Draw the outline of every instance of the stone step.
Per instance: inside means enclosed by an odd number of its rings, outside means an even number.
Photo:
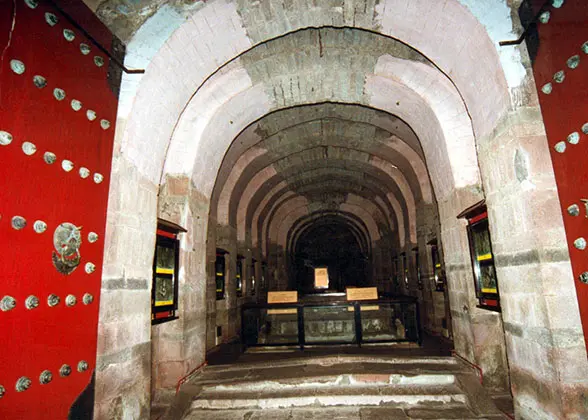
[[[253,380],[253,378],[245,378],[241,380],[235,380],[225,384],[220,384],[216,381],[207,380],[199,383],[208,391],[229,392],[239,392],[244,390],[253,391],[284,391],[289,389],[324,388],[343,388],[360,387],[365,388],[377,386],[441,386],[455,384],[456,378],[454,374],[447,373],[425,374],[412,374],[362,373],[352,374],[300,376],[294,377],[276,377],[281,379],[265,380]]]
[[[257,370],[305,366],[333,368],[340,365],[353,365],[370,366],[376,368],[386,364],[392,368],[400,368],[404,367],[405,369],[416,368],[444,370],[445,369],[463,369],[463,365],[454,358],[450,357],[407,357],[377,356],[377,357],[361,355],[338,355],[336,356],[292,357],[293,358],[278,360],[268,360],[263,363],[255,362],[241,362],[237,364],[206,366],[207,372],[234,372],[244,370],[256,369]]]
[[[327,358],[319,361],[300,359],[286,363],[250,364],[206,367],[197,377],[191,379],[190,383],[204,386],[211,385],[231,385],[248,384],[252,385],[257,382],[270,383],[262,386],[283,386],[291,384],[315,383],[328,384],[334,382],[340,383],[346,380],[348,384],[360,385],[365,382],[375,382],[389,384],[439,384],[454,383],[455,375],[469,373],[468,368],[450,358],[441,358],[437,360],[425,359],[412,359],[378,360],[370,359],[356,361],[348,358]]]
[[[248,419],[356,419],[432,419],[503,418],[492,402],[484,393],[478,379],[470,368],[450,357],[412,357],[408,358],[337,355],[322,357],[299,357],[226,365],[208,366],[191,378],[181,389],[177,404],[170,418],[181,418],[187,412],[186,419]]]
[[[467,397],[456,385],[411,386],[380,385],[349,386],[300,387],[251,389],[245,387],[228,389],[221,387],[205,388],[196,396],[191,405],[191,409],[271,409],[295,407],[362,406],[372,406],[393,405],[397,407],[413,407],[425,403],[434,403],[443,404],[454,403],[467,404]]]
[[[421,406],[406,409],[395,407],[345,407],[270,409],[263,410],[255,409],[233,410],[214,410],[192,409],[186,414],[185,420],[320,420],[324,419],[335,420],[427,420],[433,419],[438,420],[450,419],[455,420],[492,419],[506,419],[501,414],[485,415],[478,415],[462,404],[446,404],[442,406],[435,404],[425,404]]]

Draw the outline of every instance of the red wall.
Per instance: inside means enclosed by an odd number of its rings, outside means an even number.
[[[584,250],[577,250],[573,244],[577,238],[584,237],[588,242],[588,215],[581,199],[588,199],[588,136],[582,132],[582,126],[588,122],[588,55],[582,51],[582,45],[588,41],[588,2],[584,0],[566,0],[561,8],[548,8],[551,15],[549,23],[538,23],[538,39],[533,40],[532,50],[536,48],[537,53],[533,66],[534,73],[553,163],[573,270],[585,337],[588,330],[588,285],[579,281],[579,275],[588,270],[588,248]],[[567,60],[574,55],[580,55],[580,65],[573,70],[567,66]],[[574,217],[568,213],[567,207],[576,203],[580,208],[580,214]],[[566,139],[574,131],[580,135],[579,143],[575,145],[569,143]],[[566,77],[562,83],[556,83],[553,79],[553,75],[563,69]],[[566,150],[559,154],[553,147],[561,141],[566,142]],[[548,82],[552,83],[553,91],[549,94],[542,93],[541,88]],[[535,12],[543,4],[543,0],[534,0]]]
[[[0,129],[13,135],[13,143],[0,147],[0,266],[2,270],[0,299],[8,294],[17,300],[16,308],[0,313],[2,341],[0,345],[0,383],[6,390],[0,401],[0,419],[66,419],[73,403],[89,384],[95,367],[100,286],[109,180],[117,99],[106,81],[110,60],[48,4],[41,0],[36,8],[31,8],[22,0],[0,0],[0,50],[4,50],[0,70]],[[68,276],[58,273],[52,264],[53,234],[57,226],[67,221],[82,227],[81,264]],[[81,3],[72,1],[75,7],[61,3],[90,33],[110,47],[113,38],[106,29]],[[22,375],[30,378],[33,384],[25,392],[16,392],[15,384]],[[11,228],[11,218],[17,215],[24,217],[28,223],[23,230]],[[16,58],[25,64],[26,70],[21,76],[11,70],[10,61]],[[25,299],[32,294],[41,301],[38,307],[30,310],[25,308]],[[49,384],[40,385],[39,376],[43,370],[50,370],[54,377]],[[20,147],[26,141],[36,144],[37,151],[30,157]],[[47,79],[47,86],[39,90],[33,83],[33,75],[41,75]],[[45,233],[36,233],[32,228],[37,219],[48,224]],[[54,27],[45,22],[45,12],[54,13],[60,20]],[[62,301],[55,307],[48,307],[47,298],[50,294],[58,295]],[[70,159],[76,165],[70,173],[61,168],[62,159]],[[67,377],[60,377],[59,370],[64,363],[70,365],[73,372]],[[53,91],[57,86],[66,92],[65,100],[59,101],[54,98]],[[58,160],[52,164],[45,163],[43,156],[46,151],[54,153]],[[65,28],[75,31],[75,38],[71,43],[62,36]],[[77,305],[67,308],[65,301],[68,294],[76,295]],[[76,113],[69,104],[74,98],[82,102],[83,108]],[[76,370],[80,360],[88,361],[89,369],[83,373]],[[79,46],[82,41],[91,47],[90,55],[82,55]],[[82,303],[84,293],[91,293],[95,299],[89,306]],[[88,275],[83,268],[88,261],[96,265],[96,271]],[[97,119],[90,122],[85,115],[88,108],[96,111]],[[83,180],[78,171],[82,166],[90,169],[90,176]],[[89,232],[96,232],[100,238],[94,244],[88,241]],[[104,65],[98,68],[93,61],[96,54],[104,59]],[[92,179],[95,171],[105,176],[98,185]],[[109,120],[111,128],[101,129],[100,119]]]

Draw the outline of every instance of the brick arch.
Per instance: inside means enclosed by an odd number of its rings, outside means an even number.
[[[449,75],[466,101],[478,135],[486,134],[505,110],[508,102],[507,83],[491,39],[483,26],[470,11],[456,0],[434,3],[427,0],[414,0],[409,8],[404,7],[395,0],[385,0],[367,8],[365,16],[360,9],[353,22],[340,18],[334,7],[323,5],[311,13],[292,16],[287,14],[272,17],[272,22],[264,22],[264,14],[259,14],[253,22],[243,18],[236,5],[225,1],[212,2],[194,12],[193,16],[179,27],[150,61],[149,66],[135,93],[125,101],[133,105],[125,113],[129,120],[125,131],[122,151],[142,175],[154,182],[158,181],[167,145],[177,120],[193,92],[221,66],[247,50],[268,40],[302,28],[329,25],[358,27],[398,39],[420,51],[434,62],[444,74]],[[434,27],[448,27],[455,31],[452,36],[436,31],[422,31],[422,26],[427,25]],[[154,153],[144,156],[143,144],[150,144]],[[153,106],[151,99],[155,90],[159,95],[159,105]],[[213,18],[220,23],[211,27],[205,23]],[[151,115],[156,115],[165,123],[157,125]],[[172,70],[176,76],[161,79]],[[190,43],[191,38],[198,39],[199,43]],[[459,20],[460,26],[453,25]],[[459,44],[453,43],[458,38]]]
[[[245,222],[250,201],[254,194],[260,190],[261,186],[273,177],[286,177],[285,171],[291,167],[310,167],[318,161],[325,162],[324,158],[321,154],[323,149],[321,145],[317,148],[309,149],[275,161],[258,172],[242,191],[237,192],[233,204],[232,216],[229,220],[232,226],[237,226],[237,230],[242,230]],[[329,159],[340,160],[344,162],[351,162],[372,167],[368,172],[380,174],[383,183],[398,191],[407,209],[407,217],[410,224],[411,241],[416,241],[416,209],[414,196],[405,178],[394,166],[383,160],[375,160],[367,154],[360,152],[353,156],[343,156],[346,149],[330,147],[331,153],[338,151],[339,155]],[[289,162],[284,162],[287,158]]]
[[[264,248],[267,254],[268,250],[269,240],[275,236],[275,243],[286,250],[288,232],[294,223],[300,218],[310,214],[307,204],[299,198],[291,198],[289,205],[283,205],[275,210],[275,215],[272,220],[267,229],[268,233],[265,239],[266,244]],[[376,221],[373,214],[361,206],[356,204],[345,204],[341,206],[341,211],[355,215],[363,221],[367,229],[371,245],[381,238]]]
[[[283,235],[287,235],[289,232],[281,230],[286,220],[279,216],[279,211],[286,206],[287,210],[291,210],[293,206],[292,200],[305,195],[295,194],[292,195],[284,195],[282,200],[279,200],[270,210],[267,216],[263,221],[261,228],[262,234],[262,250],[267,250],[267,239],[273,240],[280,246],[286,246],[285,240]],[[374,238],[372,242],[380,238],[380,226],[388,227],[388,232],[394,231],[393,227],[389,225],[389,221],[383,212],[382,208],[372,201],[368,194],[361,195],[352,191],[341,205],[337,207],[337,210],[342,209],[343,204],[347,204],[363,208],[370,213],[373,220],[378,228],[377,231],[370,231],[370,238]],[[312,213],[312,203],[305,199],[306,213]],[[314,186],[315,189],[320,191],[321,185]],[[272,231],[272,227],[279,231]]]
[[[248,180],[259,170],[276,162],[279,158],[284,159],[296,153],[327,146],[322,144],[321,139],[294,137],[296,141],[287,151],[282,153],[278,149],[267,150],[271,147],[260,142],[245,151],[243,155],[237,159],[235,164],[231,164],[231,160],[223,162],[221,169],[227,165],[231,168],[223,186],[221,180],[216,181],[221,183],[222,187],[220,195],[213,193],[212,200],[213,209],[217,203],[217,221],[221,224],[229,224],[229,214],[233,214],[239,208],[243,208],[241,202],[242,191],[247,187]],[[354,155],[363,156],[372,165],[386,172],[396,183],[409,201],[408,206],[413,208],[416,201],[422,200],[430,205],[432,198],[427,174],[425,171],[423,179],[417,179],[415,171],[424,168],[424,163],[420,160],[420,166],[415,170],[403,156],[392,148],[386,145],[376,146],[383,151],[364,150],[360,147],[346,147],[347,142],[356,138],[336,137],[331,141],[329,140],[335,136],[325,138],[330,141],[328,146],[334,150],[347,149]],[[238,137],[233,144],[240,143],[240,137]],[[246,158],[248,165],[242,164]],[[215,190],[221,187],[217,183]],[[384,140],[389,141],[388,135]],[[420,188],[424,186],[424,191]]]
[[[357,231],[358,242],[363,252],[367,255],[371,255],[371,242],[367,228],[361,219],[356,216],[356,215],[339,210],[324,210],[320,211],[314,211],[296,220],[292,225],[288,233],[286,248],[286,252],[291,256],[295,243],[302,233],[308,226],[313,224],[322,219],[335,218],[339,218],[345,220],[351,228]]]
[[[245,129],[233,142],[226,154],[216,180],[215,191],[212,196],[212,208],[217,210],[217,220],[221,223],[228,223],[229,203],[234,190],[244,187],[242,179],[238,187],[238,177],[247,177],[255,164],[264,161],[267,154],[275,155],[280,152],[281,147],[274,145],[274,139],[291,152],[293,148],[302,150],[314,143],[345,146],[355,150],[364,151],[380,159],[386,160],[400,169],[405,175],[417,200],[421,199],[426,203],[432,203],[432,195],[427,170],[421,156],[420,144],[408,126],[398,118],[391,128],[390,122],[377,124],[356,119],[355,120],[334,116],[333,111],[324,111],[324,108],[346,109],[354,108],[375,118],[376,111],[368,108],[337,104],[324,104],[303,107],[316,111],[305,116],[303,110],[289,109],[270,114],[258,123]],[[400,134],[413,138],[406,142],[398,138]],[[296,140],[290,145],[286,144],[288,137]],[[366,134],[375,136],[373,140],[361,136]],[[339,127],[350,127],[348,134]],[[315,114],[325,112],[325,117]],[[271,119],[271,123],[265,123],[265,119]],[[316,126],[320,126],[320,132],[316,132]],[[300,115],[290,115],[297,111]],[[268,132],[271,127],[274,131]]]
[[[399,190],[392,187],[393,181],[382,171],[361,163],[354,169],[351,165],[345,170],[335,172],[323,166],[325,161],[317,160],[314,166],[310,166],[312,162],[295,166],[293,170],[299,172],[299,176],[310,181],[310,185],[325,178],[340,180],[343,185],[352,184],[363,185],[374,192],[373,197],[380,197],[384,202],[385,209],[383,214],[390,215],[388,225],[393,226],[401,225],[398,229],[401,234],[409,230],[403,226],[410,216],[404,200],[396,198],[401,196]],[[240,206],[236,225],[239,240],[244,240],[248,225],[246,216],[248,211],[257,214],[257,218],[264,217],[263,209],[260,205],[260,211],[253,210],[249,203],[254,202],[256,197],[264,197],[265,206],[276,204],[275,200],[271,201],[273,196],[279,197],[279,195],[293,189],[292,185],[288,183],[287,179],[276,173],[267,177],[263,176],[263,181],[253,183],[251,189],[255,194],[247,203]],[[412,232],[410,241],[414,241],[417,232]],[[251,226],[254,232],[256,228],[254,216]],[[275,188],[275,184],[281,184],[281,189]],[[253,245],[257,236],[253,234]],[[333,161],[337,164],[341,164],[341,161]]]
[[[250,212],[243,230],[238,230],[238,240],[250,243],[254,247],[260,246],[259,239],[263,236],[262,229],[263,222],[271,209],[273,209],[277,201],[281,198],[296,194],[285,181],[280,181],[272,184],[268,188],[268,192],[260,191],[258,195],[262,198],[256,206],[254,212]],[[390,198],[386,198],[386,201],[379,196],[376,189],[374,201],[384,213],[386,216],[391,230],[397,230],[397,226],[401,225],[399,232],[404,232],[403,219],[401,208],[396,200],[397,205],[394,210],[391,203],[388,208],[386,204]],[[246,237],[249,232],[250,238]]]
[[[385,63],[375,65],[374,74],[367,74],[357,86],[364,94],[354,97],[350,103],[357,103],[392,113],[407,122],[421,140],[427,160],[435,163],[429,168],[435,189],[440,197],[447,195],[453,188],[479,184],[479,175],[471,122],[459,93],[445,76],[433,67],[421,63],[403,60],[404,68],[410,72],[421,74],[423,82],[436,83],[436,89],[416,92],[413,88],[415,80],[395,77],[390,70],[396,63],[394,57],[382,56],[376,59]],[[318,86],[312,100],[301,97],[289,98],[284,104],[276,103],[277,99],[268,93],[276,89],[282,83],[278,74],[275,79],[252,80],[241,62],[246,60],[242,57],[214,75],[186,107],[180,119],[170,148],[166,168],[171,171],[189,171],[193,168],[192,176],[197,188],[209,196],[215,181],[205,175],[216,168],[232,140],[249,124],[258,120],[270,111],[325,100],[335,100],[341,102],[348,100],[344,91],[331,91],[329,86]],[[319,80],[327,71],[336,72],[336,69],[327,69],[319,62],[309,63],[306,78]],[[219,87],[231,84],[231,91],[216,92]],[[201,108],[206,105],[210,111],[202,113]],[[207,138],[214,138],[215,142],[203,142]],[[439,102],[439,96],[445,100]]]

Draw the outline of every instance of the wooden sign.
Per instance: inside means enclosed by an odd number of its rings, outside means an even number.
[[[368,287],[366,288],[347,288],[346,290],[347,296],[347,300],[377,300],[378,296],[377,287]]]
[[[297,303],[298,299],[298,291],[283,291],[281,292],[268,292],[268,304],[294,303]]]

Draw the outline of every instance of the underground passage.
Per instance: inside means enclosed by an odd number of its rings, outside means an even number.
[[[588,209],[586,157],[588,141],[588,4],[583,0],[1,0],[0,5],[0,244],[1,248],[0,323],[6,338],[0,348],[0,419],[185,419],[189,420],[318,419],[588,419],[588,362],[586,350],[588,322]]]

